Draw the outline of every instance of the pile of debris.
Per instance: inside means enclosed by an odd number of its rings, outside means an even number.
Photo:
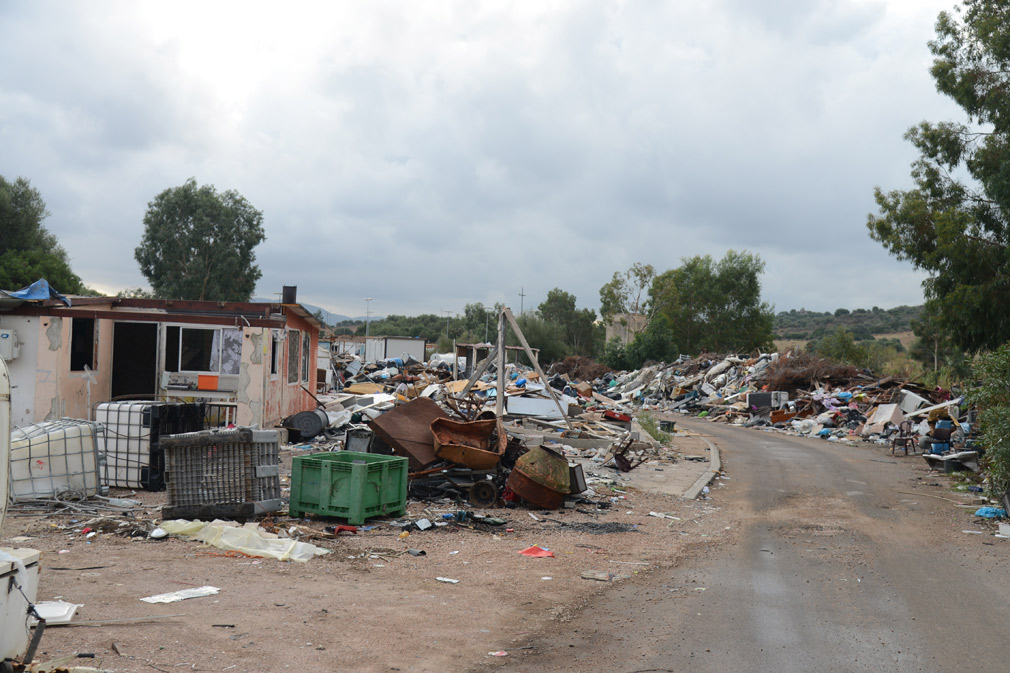
[[[974,438],[974,413],[960,408],[964,399],[940,388],[931,389],[898,377],[876,378],[871,372],[843,365],[806,353],[781,355],[774,352],[753,357],[705,354],[693,359],[683,357],[675,363],[656,363],[632,372],[606,373],[592,381],[579,381],[557,375],[550,380],[553,387],[582,396],[582,404],[630,414],[641,408],[702,416],[714,421],[845,442],[866,441],[907,451],[921,449],[927,462],[948,471],[977,468],[981,450]]]

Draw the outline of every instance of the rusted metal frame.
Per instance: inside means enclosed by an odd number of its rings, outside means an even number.
[[[283,319],[266,319],[261,317],[241,315],[196,315],[181,313],[154,313],[111,310],[60,309],[55,307],[42,307],[26,309],[22,307],[9,311],[8,315],[42,316],[53,317],[105,319],[133,322],[161,322],[168,323],[228,325],[272,328],[283,327],[285,323]]]

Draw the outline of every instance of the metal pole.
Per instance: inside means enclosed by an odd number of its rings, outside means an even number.
[[[367,350],[367,341],[369,337],[370,319],[370,301],[372,301],[372,298],[365,298],[366,304],[366,335],[365,333],[366,340],[364,349],[362,351],[362,360],[364,361],[366,356]]]
[[[506,342],[506,329],[505,308],[499,313],[498,320],[497,353],[497,387],[496,410],[496,417],[500,418],[504,415],[505,407],[505,375],[506,353],[505,340]]]

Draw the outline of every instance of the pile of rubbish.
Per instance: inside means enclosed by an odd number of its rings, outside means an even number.
[[[568,459],[579,455],[626,472],[658,453],[660,446],[631,423],[640,412],[692,414],[720,422],[847,443],[866,441],[906,452],[919,450],[933,466],[947,470],[977,469],[982,450],[973,439],[973,417],[962,414],[960,397],[895,377],[877,378],[872,373],[806,354],[703,355],[650,365],[635,371],[616,372],[584,358],[568,358],[545,372],[513,363],[505,364],[503,400],[499,400],[497,362],[480,362],[470,380],[452,379],[452,356],[437,356],[425,364],[407,358],[364,364],[353,356],[339,355],[339,391],[321,398],[319,415],[328,420],[325,431],[345,449],[408,457],[412,497],[466,499],[478,506],[491,506],[500,500],[521,500],[549,509],[586,487],[580,466]]]
[[[909,452],[919,450],[931,465],[950,471],[965,469],[977,470],[982,450],[974,438],[974,412],[962,409],[963,398],[939,388],[929,389],[908,380],[895,377],[876,378],[869,371],[838,364],[806,353],[781,355],[774,353],[748,357],[704,354],[694,359],[683,358],[673,363],[657,363],[632,372],[610,372],[592,381],[551,380],[551,385],[581,394],[585,403],[591,403],[629,414],[640,408],[708,417],[715,421],[847,443],[865,441]]]
[[[365,364],[355,356],[344,353],[333,356],[339,364],[336,391],[318,397],[319,409],[298,414],[285,421],[292,439],[305,449],[340,450],[400,456],[409,460],[409,494],[416,499],[466,501],[479,508],[524,502],[543,509],[558,509],[567,498],[577,498],[589,488],[581,463],[570,459],[586,456],[596,463],[627,472],[657,453],[659,447],[646,435],[632,431],[631,416],[592,404],[592,386],[555,374],[545,383],[538,371],[512,362],[504,366],[503,416],[497,416],[498,391],[496,363],[486,363],[483,375],[469,380],[452,380],[451,358],[435,356],[426,365],[406,358]],[[610,372],[596,364],[596,371]]]

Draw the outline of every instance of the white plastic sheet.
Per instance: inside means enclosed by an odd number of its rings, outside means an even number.
[[[229,551],[236,551],[252,556],[306,562],[316,556],[327,554],[330,550],[296,540],[276,538],[252,528],[239,527],[230,522],[216,521],[205,523],[199,520],[190,521],[182,519],[163,521],[161,527],[170,534],[193,538],[211,546]]]

